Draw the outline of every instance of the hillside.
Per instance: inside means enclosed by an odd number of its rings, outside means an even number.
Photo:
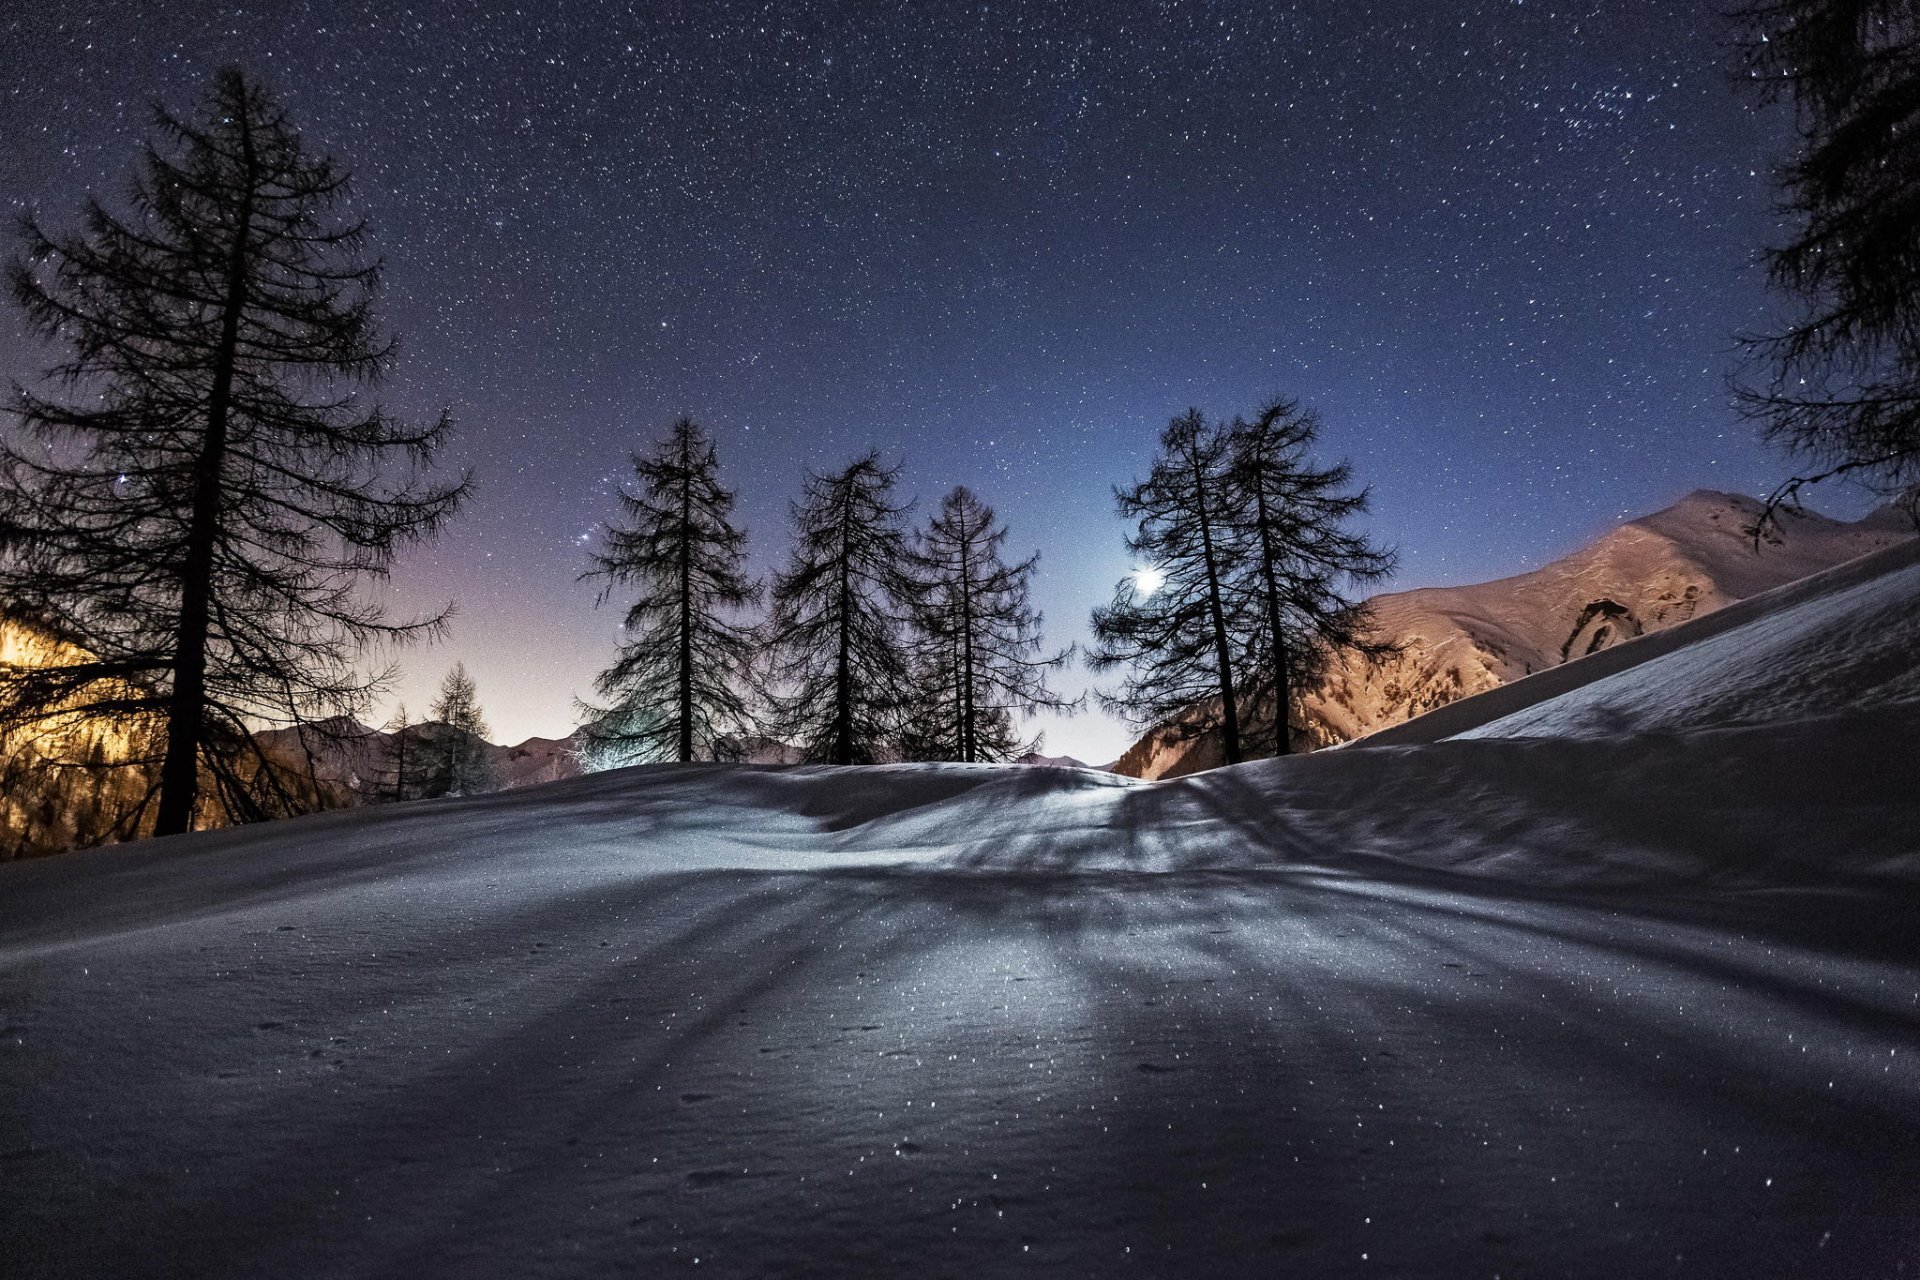
[[[1295,743],[1301,749],[1347,741],[1393,726],[1453,702],[1596,653],[1636,636],[1659,632],[1732,603],[1912,537],[1911,525],[1889,509],[1857,522],[1841,522],[1807,511],[1783,513],[1779,533],[1756,547],[1749,531],[1762,505],[1743,496],[1700,490],[1661,511],[1621,525],[1587,546],[1531,572],[1482,584],[1385,593],[1370,600],[1380,636],[1400,646],[1399,654],[1381,660],[1344,656],[1301,701],[1300,718],[1308,732]],[[1148,733],[1115,763],[1116,772],[1139,777],[1179,776],[1223,762],[1216,734],[1173,743]]]
[[[1444,709],[1458,730],[1145,783],[1074,768],[664,766],[615,771],[494,795],[353,810],[0,867],[0,1155],[10,1173],[0,1255],[33,1277],[299,1274],[444,1276],[1005,1274],[1852,1277],[1897,1275],[1920,1251],[1920,852],[1911,745],[1920,729],[1920,550],[1908,545]]]
[[[311,759],[315,777],[333,790],[337,803],[365,802],[392,784],[396,733],[345,720],[310,726],[266,731],[258,736],[264,747],[293,762]],[[473,738],[499,789],[506,790],[576,777],[582,772],[577,737],[554,739],[535,736],[511,747]],[[409,748],[428,754],[443,749],[448,736],[465,733],[448,725],[431,721],[408,726]]]

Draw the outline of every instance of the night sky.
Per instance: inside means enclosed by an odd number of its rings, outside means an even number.
[[[574,581],[630,451],[688,412],[715,432],[763,567],[785,554],[786,507],[805,467],[834,468],[870,445],[900,460],[924,511],[953,483],[969,483],[1012,525],[1011,550],[1044,552],[1036,589],[1054,643],[1083,639],[1087,613],[1128,569],[1109,489],[1143,470],[1166,418],[1192,405],[1225,417],[1285,392],[1322,412],[1327,456],[1348,456],[1376,498],[1370,529],[1402,552],[1399,587],[1480,580],[1526,569],[1696,486],[1764,493],[1785,473],[1728,406],[1735,333],[1764,325],[1774,308],[1753,257],[1777,233],[1768,168],[1790,140],[1786,115],[1756,110],[1727,72],[1729,31],[1711,3],[1481,0],[1010,3],[527,3],[517,9],[455,3],[264,3],[247,7],[22,0],[0,17],[0,193],[66,228],[89,190],[119,198],[154,96],[182,109],[228,61],[265,75],[317,145],[349,162],[388,272],[383,314],[403,345],[384,397],[414,414],[450,405],[462,429],[449,461],[474,466],[479,494],[466,515],[395,577],[401,607],[454,598],[462,610],[449,641],[407,654],[401,690],[418,716],[453,659],[467,660],[499,740],[570,730],[573,698],[611,656],[618,613]],[[1048,750],[1107,761],[1131,735],[1098,712],[1048,728]],[[0,377],[30,380],[48,360],[9,312]]]

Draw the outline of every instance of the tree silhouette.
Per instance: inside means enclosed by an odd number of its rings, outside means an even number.
[[[751,628],[728,616],[758,599],[759,589],[745,574],[745,535],[731,523],[735,494],[719,484],[717,455],[710,439],[691,419],[681,418],[650,457],[633,456],[639,491],[619,494],[626,522],[609,525],[586,578],[605,578],[600,603],[619,585],[638,585],[640,593],[624,618],[624,636],[614,663],[597,677],[595,688],[609,706],[584,705],[588,750],[598,762],[619,764],[661,760],[689,762],[723,736],[744,732],[749,720],[746,702],[756,641]]]
[[[446,438],[447,419],[409,428],[365,399],[391,351],[376,331],[372,302],[377,268],[360,260],[361,225],[336,218],[348,176],[334,161],[310,153],[285,112],[259,83],[230,69],[219,73],[192,122],[156,110],[169,152],[148,146],[126,217],[90,204],[82,233],[60,237],[28,224],[26,256],[12,270],[12,288],[34,328],[70,351],[50,376],[65,398],[16,392],[24,439],[0,441],[0,598],[61,624],[87,656],[78,662],[6,675],[0,683],[0,725],[29,725],[69,713],[158,723],[158,757],[128,761],[155,772],[137,810],[156,800],[153,832],[183,832],[202,817],[203,770],[228,816],[248,819],[302,805],[300,789],[282,784],[251,736],[256,726],[349,716],[386,677],[356,669],[368,643],[405,640],[440,625],[442,617],[390,620],[363,588],[385,576],[397,547],[435,532],[461,502],[466,483],[433,484],[422,471]]]
[[[1291,750],[1291,714],[1296,691],[1321,672],[1333,650],[1353,649],[1376,655],[1392,650],[1371,638],[1367,606],[1347,598],[1342,588],[1378,582],[1393,571],[1394,557],[1343,526],[1367,508],[1368,492],[1351,490],[1351,467],[1345,463],[1317,470],[1307,460],[1320,426],[1316,415],[1290,400],[1275,400],[1250,421],[1236,420],[1228,430],[1224,493],[1231,520],[1232,567],[1228,574],[1245,625],[1238,638],[1244,657],[1243,696],[1250,707],[1264,699],[1273,710],[1264,732],[1248,727],[1249,745],[1283,755]]]
[[[1798,111],[1800,149],[1781,175],[1786,211],[1797,224],[1793,240],[1767,253],[1772,280],[1803,303],[1803,313],[1781,333],[1747,338],[1754,379],[1738,385],[1741,404],[1769,438],[1811,462],[1817,470],[1782,483],[1768,503],[1768,515],[1810,483],[1845,474],[1890,494],[1920,483],[1920,148],[1920,18],[1910,0],[1769,0],[1741,10],[1746,68],[1768,99],[1790,97]]]
[[[435,795],[471,795],[490,790],[496,785],[485,741],[490,731],[479,705],[476,685],[462,663],[456,663],[444,678],[429,714],[444,728],[436,736],[431,788]]]
[[[791,506],[795,540],[790,564],[773,579],[768,645],[778,669],[770,724],[773,734],[800,749],[808,761],[841,764],[872,763],[896,752],[912,694],[904,625],[915,594],[910,550],[901,522],[911,506],[893,499],[898,467],[887,467],[871,451],[834,475],[808,474],[802,499]]]
[[[1125,667],[1128,676],[1118,692],[1097,694],[1103,703],[1140,726],[1160,726],[1168,733],[1189,738],[1219,727],[1227,764],[1243,760],[1243,743],[1235,695],[1235,606],[1242,603],[1231,590],[1233,515],[1225,474],[1228,439],[1196,409],[1172,420],[1161,437],[1161,449],[1145,480],[1114,492],[1119,513],[1137,524],[1126,545],[1143,570],[1160,576],[1158,585],[1147,591],[1138,575],[1121,581],[1110,604],[1093,612],[1094,648],[1088,659],[1095,672]]]
[[[1046,685],[1046,673],[1067,663],[1072,650],[1041,656],[1040,616],[1029,603],[1029,585],[1038,554],[1010,566],[1000,556],[1008,532],[988,506],[964,486],[957,486],[942,501],[916,547],[917,710],[910,756],[968,762],[1009,760],[1038,746],[1018,739],[1013,717],[1041,710],[1069,710],[1080,704],[1057,696]]]
[[[400,802],[424,796],[432,784],[435,764],[429,744],[416,726],[412,725],[405,704],[400,702],[385,727],[385,735],[373,764],[375,774],[373,792],[375,800],[383,802]]]

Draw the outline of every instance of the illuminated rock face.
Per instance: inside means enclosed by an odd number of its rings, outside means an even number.
[[[0,861],[32,857],[150,834],[154,816],[151,800],[165,741],[159,711],[127,712],[123,707],[139,703],[149,691],[119,679],[106,679],[87,685],[84,695],[55,706],[33,724],[0,734]],[[0,615],[0,670],[53,668],[90,661],[92,653],[37,624]],[[308,779],[304,757],[275,752],[270,732],[257,736],[273,774],[273,793],[286,801],[275,813],[304,812],[337,805],[343,799],[324,778]],[[236,819],[227,795],[211,774],[203,770],[201,792],[192,823],[200,829],[223,826]],[[230,779],[246,788],[264,777],[258,759],[243,750],[228,765]],[[97,707],[102,702],[120,703],[124,709],[105,715]]]
[[[36,856],[103,839],[146,783],[135,762],[150,757],[150,725],[75,716],[55,718],[31,729],[0,734],[0,860]],[[86,651],[30,624],[0,616],[0,669],[62,666],[87,659]]]
[[[1909,538],[1912,529],[1892,513],[1878,513],[1858,522],[1840,522],[1813,513],[1785,514],[1779,534],[1756,549],[1750,531],[1761,505],[1749,497],[1697,490],[1669,508],[1622,525],[1572,554],[1527,573],[1482,584],[1387,593],[1371,600],[1380,634],[1401,647],[1397,655],[1383,659],[1342,658],[1302,700],[1295,749],[1311,749],[1357,738],[1552,666],[1579,659],[1637,636],[1661,631],[1739,600]],[[1223,762],[1217,735],[1209,734],[1181,743],[1142,738],[1114,767],[1125,775],[1153,778],[1191,773]]]

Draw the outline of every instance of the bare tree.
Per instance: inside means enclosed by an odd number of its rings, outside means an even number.
[[[1232,567],[1228,576],[1245,622],[1238,638],[1244,657],[1242,692],[1249,706],[1270,702],[1273,715],[1261,731],[1248,726],[1249,746],[1282,755],[1291,751],[1291,713],[1297,691],[1321,672],[1333,651],[1346,648],[1378,656],[1393,649],[1372,638],[1368,608],[1345,593],[1354,586],[1376,583],[1392,573],[1395,557],[1344,526],[1367,509],[1368,491],[1352,489],[1352,468],[1346,463],[1315,469],[1308,456],[1319,432],[1318,416],[1293,401],[1276,399],[1250,421],[1236,420],[1228,430],[1224,494],[1231,518]]]
[[[479,704],[476,685],[462,663],[457,662],[444,678],[429,714],[441,728],[435,735],[431,788],[435,795],[473,795],[493,789],[496,783],[487,751],[489,729]]]
[[[624,636],[614,663],[597,677],[596,690],[610,706],[582,705],[589,718],[586,734],[590,758],[609,765],[669,759],[688,763],[722,737],[743,733],[749,722],[747,698],[756,643],[752,628],[737,620],[738,611],[759,599],[759,587],[745,575],[745,536],[731,521],[736,496],[719,483],[717,455],[711,440],[691,419],[681,418],[651,456],[632,459],[640,490],[620,493],[626,523],[609,525],[587,576],[606,579],[600,602],[618,585],[637,585],[640,593],[624,617]]]
[[[192,122],[156,111],[169,150],[148,146],[127,217],[91,203],[82,234],[57,236],[28,223],[26,256],[12,269],[12,289],[35,329],[71,352],[50,376],[65,397],[16,392],[21,433],[0,443],[0,596],[71,631],[85,660],[6,676],[0,684],[0,726],[71,714],[158,721],[159,758],[128,762],[155,772],[138,810],[156,798],[153,832],[183,832],[202,818],[203,770],[227,815],[246,819],[301,806],[299,790],[281,784],[251,736],[257,726],[349,716],[386,677],[357,667],[368,643],[409,639],[437,627],[445,616],[391,620],[363,588],[384,577],[399,546],[434,533],[461,503],[466,483],[435,484],[422,471],[447,438],[447,418],[419,428],[398,423],[365,398],[391,352],[376,330],[372,301],[377,269],[360,259],[361,224],[336,218],[348,177],[333,160],[311,154],[284,110],[258,82],[233,69],[219,73]]]
[[[914,596],[910,550],[902,521],[911,507],[893,499],[898,468],[884,466],[876,452],[870,452],[834,475],[808,475],[802,499],[791,506],[796,541],[788,568],[774,577],[767,644],[777,663],[771,732],[800,749],[809,761],[838,764],[872,763],[896,753],[912,695],[905,627]]]
[[[1790,98],[1798,111],[1800,149],[1781,174],[1784,210],[1796,224],[1794,239],[1766,254],[1773,282],[1800,300],[1804,311],[1784,332],[1748,338],[1750,376],[1737,387],[1743,408],[1771,440],[1810,462],[1814,470],[1784,482],[1769,500],[1767,516],[1808,484],[1846,475],[1888,494],[1908,491],[1910,515],[1920,476],[1920,148],[1920,12],[1910,0],[1767,0],[1740,11],[1746,69],[1768,99]]]
[[[1126,545],[1143,572],[1120,582],[1111,603],[1093,612],[1095,646],[1088,660],[1096,672],[1125,667],[1128,676],[1118,692],[1098,695],[1103,703],[1141,726],[1165,726],[1167,732],[1191,737],[1219,727],[1226,763],[1238,763],[1245,757],[1235,692],[1235,597],[1231,588],[1233,515],[1225,478],[1228,440],[1195,409],[1170,421],[1147,479],[1115,492],[1119,513],[1137,524]],[[1150,590],[1143,585],[1148,574],[1157,582]]]
[[[385,727],[384,737],[374,761],[373,795],[376,801],[399,802],[424,796],[432,783],[433,762],[430,747],[418,728],[412,724],[405,704],[400,702]]]
[[[1037,741],[1021,742],[1014,717],[1042,710],[1072,710],[1080,702],[1062,698],[1047,687],[1046,675],[1070,660],[1072,650],[1042,655],[1041,615],[1030,606],[1029,585],[1039,555],[1008,565],[1001,556],[1008,532],[989,507],[963,485],[946,494],[916,548],[915,644],[920,656],[917,684],[916,744],[908,752],[918,758],[1001,762],[1037,748]]]

